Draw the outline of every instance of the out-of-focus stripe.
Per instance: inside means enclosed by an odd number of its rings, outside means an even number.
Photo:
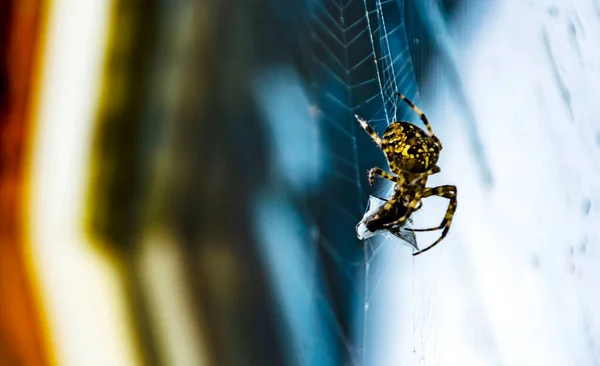
[[[41,65],[40,92],[35,118],[36,128],[33,132],[29,171],[28,224],[30,231],[32,266],[38,274],[42,300],[46,308],[49,326],[48,335],[54,342],[56,362],[61,365],[139,365],[139,355],[136,350],[124,302],[125,294],[120,273],[112,261],[92,246],[83,229],[83,217],[89,168],[91,139],[99,95],[112,1],[54,0],[49,10],[45,52]]]
[[[150,159],[142,153],[144,149],[143,123],[152,77],[153,53],[156,41],[156,0],[114,0],[111,14],[111,26],[108,33],[106,61],[104,65],[94,126],[90,143],[90,175],[87,183],[85,220],[86,232],[93,241],[95,247],[109,255],[120,270],[119,274],[126,293],[125,304],[134,335],[135,345],[142,357],[141,361],[147,365],[159,364],[160,347],[156,341],[156,330],[151,323],[147,299],[141,282],[139,258],[139,235],[144,216],[143,205],[147,183],[144,172]]]
[[[206,349],[206,334],[201,333],[206,329],[198,329],[198,324],[192,320],[198,320],[203,324],[200,314],[196,313],[195,304],[186,283],[187,278],[183,266],[182,252],[176,244],[174,237],[164,230],[156,229],[148,233],[141,245],[140,258],[142,270],[142,282],[147,295],[149,309],[153,324],[157,330],[157,345],[160,351],[160,364],[184,366],[199,366],[210,365],[209,355]]]
[[[43,315],[37,302],[35,280],[29,270],[22,231],[22,198],[24,155],[27,132],[31,128],[29,118],[31,102],[35,95],[34,70],[38,47],[42,37],[40,32],[44,6],[40,0],[27,0],[11,1],[7,0],[0,3],[0,365],[50,365],[50,348],[44,344]]]

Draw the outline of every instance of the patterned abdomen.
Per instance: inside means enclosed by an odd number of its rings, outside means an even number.
[[[383,142],[381,147],[387,157],[390,168],[393,173],[397,174],[401,171],[416,173],[422,173],[431,170],[436,164],[439,157],[439,148],[432,138],[422,130],[416,126],[408,122],[395,122],[388,126],[382,138]]]

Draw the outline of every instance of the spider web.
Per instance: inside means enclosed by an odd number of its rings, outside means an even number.
[[[402,2],[320,0],[311,4],[311,11],[305,20],[308,35],[312,36],[312,47],[303,49],[303,53],[311,54],[312,106],[318,113],[318,125],[328,161],[310,213],[313,238],[312,287],[306,288],[315,306],[324,316],[320,328],[330,331],[308,334],[310,344],[301,356],[301,364],[349,364],[415,364],[414,358],[402,357],[402,363],[376,357],[380,341],[394,344],[404,354],[411,348],[419,364],[425,364],[424,355],[443,356],[439,359],[475,361],[463,364],[502,364],[506,359],[494,337],[504,337],[502,344],[512,344],[512,357],[532,357],[527,337],[515,341],[513,327],[503,335],[492,326],[522,313],[525,297],[511,288],[523,282],[520,272],[507,277],[505,269],[520,266],[528,273],[527,257],[514,257],[516,252],[536,241],[541,245],[538,253],[545,253],[547,244],[558,239],[539,240],[540,233],[554,230],[548,223],[559,225],[565,218],[561,210],[541,209],[549,220],[536,226],[536,218],[527,217],[538,229],[524,240],[520,235],[530,228],[520,222],[525,216],[513,217],[507,202],[521,203],[520,199],[510,200],[515,186],[506,186],[497,206],[498,213],[488,222],[474,214],[466,219],[478,233],[470,238],[472,245],[489,241],[486,248],[473,245],[473,249],[453,248],[453,260],[431,269],[422,266],[431,256],[410,268],[410,261],[399,278],[395,257],[407,257],[393,240],[358,242],[353,230],[364,210],[368,194],[386,197],[383,186],[371,190],[366,183],[365,170],[374,166],[386,167],[382,155],[357,124],[353,116],[357,114],[369,121],[380,134],[396,112],[403,119],[415,120],[407,110],[395,111],[392,92],[397,89],[419,104],[402,22]],[[507,29],[496,30],[506,54],[511,53],[522,29],[511,29],[514,19],[520,19],[522,27],[532,24],[530,16],[519,9],[504,15]],[[506,128],[505,116],[494,108],[486,113],[490,126],[502,126],[495,131],[512,131],[495,137],[496,157],[505,159],[506,174],[511,175],[513,166],[506,160],[504,138],[513,138],[512,130]],[[528,74],[537,75],[531,80],[552,79],[529,71],[541,67],[541,57],[532,57],[514,76],[509,66],[498,80],[508,78],[500,92],[506,94]],[[411,301],[413,312],[398,322],[398,313],[386,314],[388,323],[376,328],[371,325],[378,305],[386,302],[386,311],[395,306],[411,309]],[[491,46],[486,46],[487,57],[479,62],[492,65],[478,70],[477,75],[482,78],[494,68],[499,54],[493,41]],[[513,303],[513,312],[502,307],[492,324],[487,312],[496,301]],[[478,214],[488,214],[488,192],[478,188],[477,198]],[[566,290],[572,286],[562,272],[556,272],[557,281],[551,280],[546,284],[552,293],[557,284]],[[488,85],[485,81],[473,83],[484,96],[476,98],[491,105],[495,93],[487,94]],[[307,358],[317,344],[326,343],[332,348],[325,351],[325,358]],[[547,86],[549,104],[561,104],[561,80],[555,92]],[[400,299],[394,299],[385,283],[394,279],[402,286]],[[563,111],[557,110],[556,131],[572,131],[572,125],[565,128]],[[531,117],[545,129],[552,112],[536,119],[534,110]],[[520,54],[529,55],[533,41],[525,37]],[[441,91],[456,93],[456,84],[449,78]],[[464,147],[474,135],[464,139],[458,132],[455,146]],[[530,330],[549,322],[542,313]],[[560,344],[560,329],[556,338],[547,338],[550,348]],[[391,327],[403,328],[400,337],[389,336]],[[487,352],[499,362],[482,362],[482,354]],[[531,313],[523,313],[518,327],[530,321]],[[548,355],[544,346],[533,353],[540,358]],[[536,254],[532,266],[539,272],[540,255]],[[542,15],[554,19],[548,29],[557,29],[555,15]],[[456,110],[452,113],[456,124],[463,111]],[[553,301],[530,299],[535,306]],[[514,99],[525,105],[524,94],[517,94]],[[478,268],[475,255],[488,262]],[[581,248],[583,254],[589,250],[587,238]],[[474,27],[482,23],[481,16],[473,18]],[[477,187],[462,168],[459,173]],[[538,48],[541,55],[549,47],[547,43]],[[514,251],[507,254],[506,245],[513,245]],[[551,60],[548,75],[557,65]],[[555,243],[572,243],[572,237]],[[522,288],[523,293],[530,293],[529,284]],[[505,266],[496,264],[505,255]],[[531,87],[531,103],[537,99]],[[554,262],[556,253],[545,257]],[[489,293],[485,302],[479,293]],[[570,257],[577,251],[571,244]],[[586,323],[585,337],[589,337],[589,328]],[[584,216],[590,213],[587,201]],[[412,268],[412,295],[409,281]],[[496,292],[503,287],[507,289],[500,295]],[[480,149],[473,149],[476,155],[482,155]],[[556,318],[553,306],[548,311]],[[489,42],[486,36],[478,44]],[[484,178],[477,183],[490,184]],[[516,223],[515,229],[504,223]],[[578,225],[581,217],[571,220]],[[508,226],[509,235],[501,234]],[[527,215],[538,212],[531,208]],[[496,225],[498,238],[493,238]],[[458,156],[467,157],[466,150]],[[472,329],[465,331],[467,322]]]
[[[374,190],[366,184],[366,170],[374,166],[387,167],[384,157],[354,119],[355,114],[365,119],[380,135],[393,120],[415,120],[412,110],[397,102],[395,92],[400,91],[418,103],[417,87],[405,28],[403,2],[399,0],[352,0],[348,1],[322,0],[312,3],[310,22],[312,32],[313,64],[313,92],[316,97],[319,125],[326,138],[330,175],[319,195],[321,210],[328,214],[317,215],[318,243],[323,252],[324,267],[336,269],[326,272],[324,290],[327,295],[329,309],[342,344],[352,364],[372,364],[370,345],[377,342],[369,324],[371,305],[388,270],[390,258],[398,254],[398,239],[377,237],[358,244],[353,229],[366,209],[366,200],[369,194],[380,194],[388,197],[390,185],[381,182]],[[356,249],[363,245],[364,253]]]
[[[288,21],[296,38],[294,50],[299,53],[297,67],[268,68],[256,84],[258,100],[270,125],[278,188],[266,191],[255,216],[265,244],[265,252],[290,332],[291,353],[299,364],[337,365],[383,364],[377,359],[385,332],[379,313],[387,312],[389,296],[384,289],[394,277],[396,268],[410,269],[411,262],[399,263],[398,258],[412,259],[408,251],[401,256],[401,240],[381,235],[359,242],[355,228],[364,214],[369,195],[389,198],[391,185],[381,180],[374,189],[367,184],[366,170],[375,166],[387,168],[385,157],[356,121],[355,114],[365,119],[380,135],[393,120],[418,121],[418,116],[403,103],[398,104],[395,92],[400,91],[418,104],[416,82],[405,28],[403,2],[374,0],[316,0],[310,2],[308,9],[298,6],[294,19]],[[410,334],[411,320],[401,326],[403,334]],[[410,309],[410,301],[403,300],[403,308]]]

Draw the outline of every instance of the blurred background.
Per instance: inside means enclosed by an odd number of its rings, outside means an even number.
[[[600,365],[600,2],[593,0],[285,0],[104,0],[0,0],[0,365]],[[361,243],[354,232],[370,195],[389,196],[391,186],[382,180],[370,188],[365,172],[375,166],[388,169],[383,155],[354,119],[355,113],[367,120],[380,135],[393,120],[407,120],[424,127],[411,109],[395,102],[394,91],[401,91],[424,110],[445,148],[439,162],[442,172],[429,179],[429,186],[452,184],[458,186],[458,209],[448,237],[435,249],[415,258],[402,240],[381,234]],[[442,198],[429,198],[414,216],[415,227],[438,226],[448,202]],[[417,235],[420,248],[430,245],[438,233]]]

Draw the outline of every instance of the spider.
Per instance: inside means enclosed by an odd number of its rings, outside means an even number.
[[[388,173],[377,167],[369,170],[368,175],[370,185],[374,185],[375,177],[380,177],[394,182],[394,191],[389,201],[374,214],[366,219],[365,223],[369,231],[374,232],[378,230],[385,229],[393,233],[403,226],[412,214],[421,208],[423,198],[437,196],[449,199],[449,204],[445,215],[439,227],[424,229],[405,228],[410,231],[419,232],[443,230],[441,236],[430,246],[412,254],[418,255],[432,248],[445,238],[449,230],[457,205],[457,187],[453,185],[444,185],[432,188],[426,187],[428,176],[442,171],[436,164],[443,146],[435,134],[424,113],[403,95],[397,92],[396,94],[418,114],[428,130],[429,134],[416,126],[406,121],[394,122],[387,127],[381,139],[365,120],[355,115],[362,127],[371,137],[384,153],[388,162],[392,174]]]

